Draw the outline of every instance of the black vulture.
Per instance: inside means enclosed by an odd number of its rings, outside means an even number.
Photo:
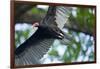
[[[37,27],[38,27],[38,30],[28,39],[18,47],[15,51],[15,64],[16,66],[23,65],[28,65],[37,64],[41,64],[41,62],[39,61],[43,56],[47,52],[54,41],[55,39],[59,39],[62,40],[66,38],[66,39],[70,39],[69,36],[68,36],[61,30],[64,26],[64,25],[67,21],[68,17],[67,12],[69,12],[69,8],[68,7],[60,6],[49,6],[48,10],[46,15],[43,19],[38,25],[38,23],[32,24]]]

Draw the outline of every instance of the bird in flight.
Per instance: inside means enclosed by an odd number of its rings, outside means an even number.
[[[63,32],[62,29],[64,26],[64,25],[67,21],[68,17],[67,13],[69,12],[69,8],[68,7],[60,6],[49,6],[46,16],[42,19],[40,23],[34,23],[33,25],[34,27],[38,27],[38,28],[34,34],[23,43],[17,48],[16,47],[15,54],[15,64],[16,66],[25,65],[41,64],[41,62],[39,61],[43,56],[48,51],[50,47],[53,43],[55,39],[63,40],[64,39],[70,39],[68,35]]]

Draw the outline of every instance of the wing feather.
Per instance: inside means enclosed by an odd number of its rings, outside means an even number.
[[[54,41],[54,39],[50,38],[52,39],[43,38],[45,39],[40,39],[40,37],[38,33],[37,35],[38,31],[37,30],[35,34],[34,34],[27,40],[22,44],[20,44],[22,45],[18,47],[15,52],[15,62],[16,66],[23,65],[29,65],[36,64],[40,64],[39,58],[40,60],[42,58],[45,53],[46,55],[46,51],[47,52]],[[27,41],[30,40],[32,41]],[[37,37],[38,35],[38,39]]]
[[[42,39],[38,38],[41,36],[38,34],[38,29],[32,36],[17,48],[15,52],[15,62],[16,66],[25,65],[40,64],[39,58],[40,59],[41,59],[45,53],[49,50],[50,46],[53,44],[54,40],[53,38],[49,39],[51,38],[47,39],[47,38]],[[64,7],[60,6],[50,6],[48,10],[47,14],[43,20],[42,20],[40,24],[44,24],[49,25],[53,24],[57,26],[61,29],[62,29],[64,25],[67,21],[66,19],[68,18],[67,14],[65,13],[69,11]]]
[[[70,8],[68,7],[61,6],[57,6],[56,9],[56,22],[59,28],[62,29],[64,26],[67,21],[68,23],[68,19],[69,15],[68,15],[70,11]]]

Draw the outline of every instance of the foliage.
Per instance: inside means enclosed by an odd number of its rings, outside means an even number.
[[[69,19],[70,22],[72,27],[74,27],[74,29],[80,29],[81,31],[89,34],[92,35],[95,28],[95,16],[94,9],[92,8],[75,8],[77,9],[73,9],[73,10],[69,16],[70,16]]]

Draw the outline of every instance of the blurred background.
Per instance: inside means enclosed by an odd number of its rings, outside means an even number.
[[[95,32],[94,34],[95,28],[95,8],[91,7],[70,7],[71,9],[69,13],[67,13],[65,14],[69,16],[68,20],[68,24],[65,24],[65,25],[63,29],[64,32],[69,35],[73,37],[73,40],[66,42],[61,42],[61,41],[56,39],[49,50],[43,57],[42,59],[41,57],[41,60],[43,64],[52,63],[65,63],[80,62],[91,61],[95,61],[95,36],[94,38]],[[15,48],[16,48],[27,39],[37,30],[37,28],[33,28],[32,25],[33,23],[38,22],[39,22],[43,19],[46,14],[48,9],[48,5],[34,5],[36,4],[30,5],[23,5],[19,4],[14,7],[16,7],[15,11],[16,9],[15,20]]]

